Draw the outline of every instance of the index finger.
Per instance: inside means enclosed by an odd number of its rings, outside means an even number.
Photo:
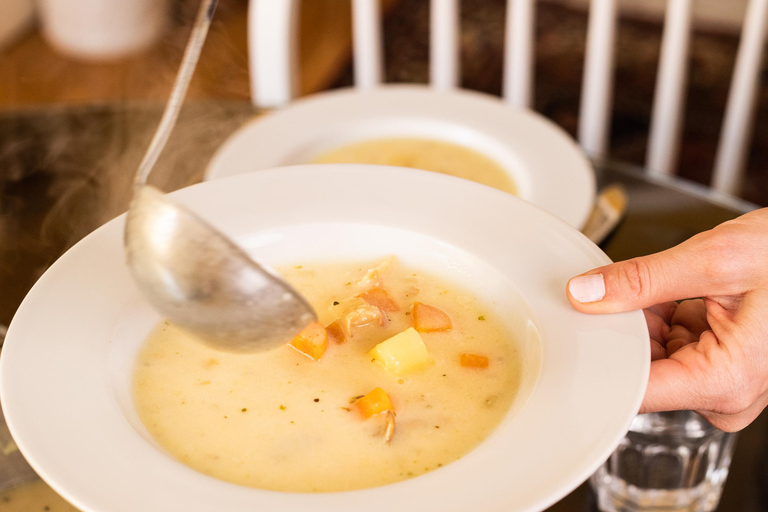
[[[730,295],[744,291],[741,277],[737,274],[739,265],[726,237],[712,231],[699,234],[673,248],[657,253],[607,265],[572,278],[567,285],[567,297],[575,309],[588,313],[612,313],[646,308],[671,301],[706,296]]]

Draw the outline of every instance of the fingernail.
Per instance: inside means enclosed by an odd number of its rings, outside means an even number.
[[[602,274],[594,274],[575,277],[570,280],[568,287],[571,296],[579,302],[584,303],[596,302],[602,299],[605,295],[605,288],[604,279]]]

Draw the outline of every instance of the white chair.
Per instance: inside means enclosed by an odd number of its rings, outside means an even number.
[[[737,196],[741,189],[752,130],[756,96],[768,17],[768,0],[750,0],[744,24],[714,168],[712,187],[715,191]],[[650,174],[661,175],[673,174],[676,168],[682,133],[682,115],[685,102],[687,65],[693,0],[668,0],[645,167]],[[297,80],[297,36],[299,0],[251,0],[249,11],[249,53],[253,104],[260,107],[275,107],[291,101],[295,95]],[[618,0],[591,0],[578,131],[579,142],[588,155],[597,160],[608,158],[613,86],[614,48]],[[504,59],[503,98],[510,103],[523,109],[532,106],[535,0],[508,0]],[[458,60],[459,0],[431,0],[430,41],[430,85],[438,91],[457,87],[460,65]],[[378,87],[382,82],[382,44],[379,0],[352,0],[354,73],[355,86],[361,88]]]

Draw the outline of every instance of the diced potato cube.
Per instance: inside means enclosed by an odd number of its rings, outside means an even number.
[[[300,352],[314,360],[319,360],[326,351],[328,343],[328,338],[326,329],[320,322],[313,322],[301,331],[289,344]]]
[[[401,310],[398,305],[383,288],[372,288],[372,289],[357,296],[369,304],[377,307],[383,311],[388,312],[397,312]]]
[[[327,334],[328,340],[338,344],[344,343],[346,341],[346,337],[342,329],[337,321],[330,323],[325,329]]]
[[[463,353],[460,357],[460,364],[462,367],[475,368],[487,368],[489,364],[489,360],[487,356],[475,354],[467,353]]]
[[[452,323],[450,317],[443,311],[433,306],[427,305],[416,301],[411,308],[411,313],[413,320],[413,324],[415,329],[420,332],[431,332],[446,331],[452,329]]]
[[[421,370],[432,364],[432,360],[418,332],[412,327],[376,345],[369,353],[374,360],[381,364],[390,372],[399,376]]]
[[[382,388],[375,388],[367,394],[355,401],[354,404],[357,409],[364,418],[368,418],[386,411],[390,411],[394,410],[390,399],[387,393]]]

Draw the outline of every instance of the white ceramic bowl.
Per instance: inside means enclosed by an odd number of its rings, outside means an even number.
[[[497,430],[466,457],[430,473],[395,484],[358,491],[317,494],[285,493],[242,487],[198,473],[175,460],[154,443],[136,416],[130,392],[131,372],[139,346],[159,318],[141,298],[125,266],[122,239],[124,217],[113,220],[78,243],[47,271],[23,302],[11,324],[0,361],[0,398],[12,434],[28,461],[51,486],[83,511],[115,512],[295,510],[344,511],[440,510],[529,511],[544,509],[580,484],[605,460],[619,442],[640,405],[649,371],[649,342],[642,313],[600,316],[583,315],[570,308],[563,290],[569,277],[610,261],[596,246],[561,220],[513,196],[460,179],[393,167],[331,166],[302,166],[253,173],[196,185],[172,194],[266,263],[275,264],[330,258],[347,259],[395,254],[412,266],[423,267],[472,287],[479,296],[493,301],[517,333],[527,362],[521,394]]]
[[[256,118],[240,129],[223,144],[209,164],[205,179],[212,179],[281,166],[310,163],[313,158],[329,150],[354,142],[387,137],[411,137],[441,140],[469,147],[493,159],[509,174],[516,185],[520,197],[554,214],[578,229],[582,228],[594,204],[596,189],[594,173],[590,163],[569,135],[558,126],[535,112],[516,108],[493,96],[465,90],[438,92],[421,85],[387,85],[371,90],[337,90],[302,98],[279,110]]]

